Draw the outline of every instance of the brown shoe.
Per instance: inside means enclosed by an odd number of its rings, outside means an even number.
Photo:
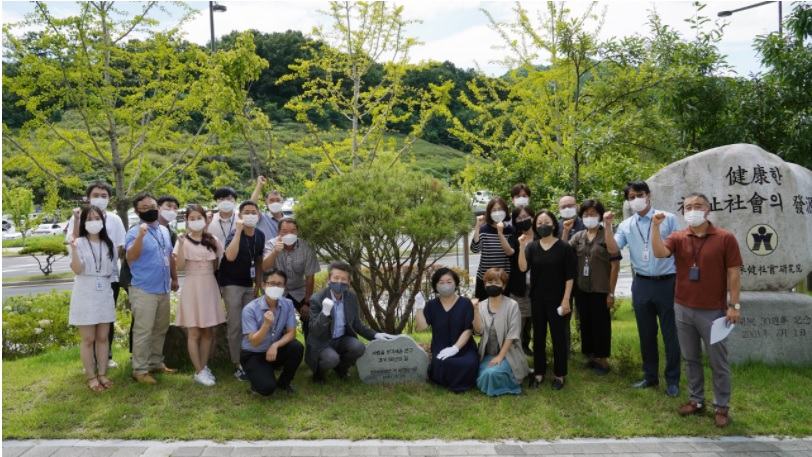
[[[133,374],[132,377],[135,381],[139,383],[150,384],[155,384],[158,382],[149,374]]]
[[[151,369],[148,371],[151,373],[170,373],[170,374],[179,372],[178,371],[178,369],[170,368],[163,364],[160,367]]]
[[[728,415],[728,409],[716,408],[715,410],[714,419],[716,426],[721,428],[726,426],[732,421]]]
[[[700,404],[693,400],[690,401],[683,405],[678,409],[678,413],[682,416],[687,416],[691,415],[696,414],[704,410],[704,404]]]

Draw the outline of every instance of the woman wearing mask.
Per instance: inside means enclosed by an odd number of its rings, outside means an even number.
[[[575,298],[581,317],[582,352],[588,359],[587,365],[597,375],[609,374],[610,369],[608,359],[611,347],[611,321],[610,310],[614,304],[614,289],[618,278],[620,254],[613,256],[608,253],[604,228],[600,226],[605,211],[603,205],[597,200],[591,199],[583,202],[580,207],[579,214],[587,230],[576,233],[569,242],[575,250],[577,258],[577,285]],[[567,241],[568,231],[566,224],[561,237],[563,241]]]
[[[517,302],[521,316],[522,333],[521,338],[523,350],[528,355],[532,355],[529,345],[529,333],[530,326],[526,325],[531,317],[531,308],[528,283],[528,274],[519,270],[518,263],[520,246],[519,237],[524,234],[530,240],[534,238],[532,222],[534,213],[533,209],[527,206],[519,206],[512,212],[512,218],[515,231],[508,237],[508,242],[512,251],[510,257],[510,273],[508,281],[508,290],[510,290],[510,298]]]
[[[75,275],[69,311],[69,324],[77,326],[81,337],[80,353],[89,388],[95,392],[111,388],[112,383],[106,376],[108,353],[108,337],[109,327],[116,318],[111,282],[118,281],[117,251],[105,228],[105,214],[99,207],[91,205],[81,211],[79,219],[79,237],[70,240],[70,266]],[[98,364],[98,374],[96,374],[95,360],[104,361]]]
[[[454,392],[463,392],[472,388],[476,382],[479,363],[475,344],[472,338],[474,315],[474,309],[470,299],[459,296],[456,292],[460,282],[458,274],[448,268],[440,268],[433,274],[431,280],[433,289],[439,296],[427,302],[424,309],[419,302],[416,317],[416,330],[421,331],[431,327],[432,331],[431,351],[432,359],[428,375],[432,382]]]
[[[482,336],[479,347],[480,364],[477,386],[489,396],[497,396],[505,394],[521,394],[521,383],[529,372],[529,366],[520,346],[521,324],[519,305],[512,299],[504,296],[503,292],[508,283],[508,275],[504,270],[493,268],[486,272],[484,278],[486,291],[489,298],[474,305],[474,331]]]
[[[214,386],[215,378],[207,366],[212,344],[212,327],[227,321],[221,303],[221,295],[216,281],[215,274],[223,249],[221,243],[212,235],[204,231],[206,224],[206,211],[199,205],[192,205],[187,208],[185,217],[187,232],[179,236],[173,252],[177,268],[185,270],[186,274],[185,282],[180,294],[176,318],[176,324],[187,328],[187,345],[190,357],[195,369],[194,381],[205,386]]]
[[[518,267],[523,273],[530,269],[531,281],[531,302],[534,333],[534,377],[530,383],[530,387],[537,387],[543,383],[547,367],[546,352],[546,339],[548,323],[552,340],[554,360],[554,380],[551,387],[556,391],[563,388],[567,371],[567,362],[568,354],[565,327],[567,321],[564,317],[570,312],[569,300],[575,276],[576,260],[575,255],[568,243],[557,239],[559,225],[553,213],[547,210],[543,210],[536,214],[533,222],[538,238],[533,241],[525,235],[519,237],[520,245]]]
[[[484,273],[491,268],[500,268],[510,273],[510,262],[509,257],[512,251],[506,237],[513,233],[513,229],[504,222],[508,220],[507,203],[500,197],[494,197],[489,201],[484,215],[478,216],[470,248],[472,253],[481,253],[477,274],[475,293],[476,299],[483,300],[487,298],[483,281]],[[505,295],[509,295],[510,290],[505,289]]]

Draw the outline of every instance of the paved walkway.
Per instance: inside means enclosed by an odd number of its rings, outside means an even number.
[[[215,443],[210,441],[176,442],[125,441],[121,440],[94,441],[74,440],[8,440],[3,442],[2,457],[66,457],[205,456],[318,456],[331,457],[376,456],[534,456],[689,457],[812,457],[812,438],[783,440],[770,437],[752,438],[734,437],[718,439],[692,438],[642,438],[627,440],[594,439],[553,441],[488,443],[475,441],[446,442],[435,440],[409,442],[405,441],[348,441],[344,440],[240,442]]]

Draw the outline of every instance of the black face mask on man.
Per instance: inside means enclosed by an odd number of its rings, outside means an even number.
[[[138,213],[141,220],[147,223],[152,223],[157,221],[159,213],[158,209],[152,209],[147,211]]]

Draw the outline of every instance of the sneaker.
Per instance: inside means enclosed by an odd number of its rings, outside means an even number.
[[[117,368],[119,367],[118,363],[113,360],[114,359],[109,359],[107,365],[108,369],[113,368]]]
[[[193,378],[195,382],[205,386],[210,387],[215,385],[215,381],[208,376],[204,371],[199,371],[201,372],[196,373]]]
[[[202,372],[206,374],[212,381],[216,381],[216,378],[208,367],[209,366],[204,366]]]
[[[238,366],[234,373],[234,377],[240,381],[246,381],[249,379],[248,378],[241,366]]]

